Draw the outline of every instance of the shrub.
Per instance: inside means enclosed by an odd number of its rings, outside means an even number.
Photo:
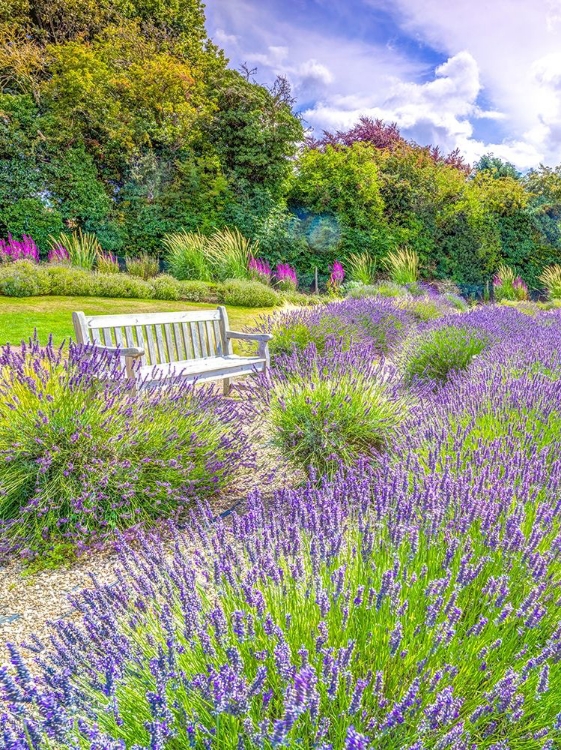
[[[561,299],[561,265],[557,264],[554,264],[545,268],[541,276],[539,277],[547,291],[549,299]]]
[[[375,458],[388,447],[401,421],[406,415],[408,403],[391,380],[392,371],[385,365],[375,364],[374,351],[364,347],[345,352],[338,345],[325,357],[319,359],[317,349],[312,345],[302,353],[284,358],[272,372],[267,400],[268,413],[267,417],[272,443],[289,463],[306,470],[313,469],[320,475],[333,475],[340,464],[352,466],[361,457]]]
[[[98,273],[92,278],[89,294],[95,296],[125,298],[149,298],[153,297],[153,289],[151,283],[124,273],[114,274],[104,274]]]
[[[90,233],[84,232],[80,229],[70,234],[62,233],[56,237],[50,237],[51,249],[56,249],[62,247],[67,251],[70,261],[73,266],[87,270],[92,270],[99,255],[103,254],[101,246],[95,235]]]
[[[280,295],[283,300],[289,304],[301,307],[310,306],[315,306],[323,304],[323,300],[317,295],[306,294],[295,291],[279,291]]]
[[[62,543],[77,547],[118,530],[177,514],[196,499],[211,495],[228,484],[239,469],[252,462],[249,444],[242,433],[234,438],[233,425],[242,418],[239,409],[219,399],[211,389],[182,386],[132,394],[129,384],[123,379],[120,361],[71,344],[68,361],[50,345],[43,350],[35,339],[19,351],[4,347],[0,354],[0,454],[3,468],[0,477],[0,527],[5,553],[18,552],[25,556],[48,553]]]
[[[215,232],[207,238],[205,249],[213,270],[213,276],[219,280],[234,279],[245,280],[250,278],[249,263],[251,257],[257,257],[259,248],[258,243],[248,240],[237,228],[233,229],[226,228]]]
[[[196,302],[218,302],[217,285],[208,282],[191,280],[192,281],[181,281],[177,283],[180,291],[180,299]]]
[[[151,280],[152,294],[152,298],[163,300],[179,300],[181,297],[182,288],[179,282],[172,276],[162,274]]]
[[[351,280],[366,285],[371,285],[374,280],[376,272],[376,261],[372,256],[365,252],[361,253],[351,253],[347,258],[347,263],[349,270],[349,275]]]
[[[127,272],[132,276],[138,277],[146,281],[149,280],[158,275],[159,271],[159,259],[144,252],[135,257],[127,256],[125,260],[126,264]]]
[[[452,307],[445,303],[444,298],[434,297],[425,297],[423,298],[406,299],[400,302],[403,307],[414,316],[416,320],[423,322],[436,319],[450,313]]]
[[[487,345],[487,337],[481,332],[467,326],[446,325],[441,327],[430,329],[414,336],[406,347],[401,357],[405,376],[409,381],[416,380],[428,380],[445,381],[452,372],[466,369],[472,361],[473,357],[481,353]]]
[[[65,265],[50,265],[48,268],[48,274],[50,282],[51,294],[63,296],[95,296],[97,280],[94,274],[85,270]]]
[[[109,252],[100,252],[96,259],[97,270],[101,273],[106,274],[110,274],[119,273],[119,264],[116,256]]]
[[[45,269],[34,262],[29,260],[17,260],[7,265],[0,266],[0,294],[9,297],[24,297],[48,294],[51,292],[51,287],[49,277]]]
[[[288,292],[296,291],[298,284],[296,270],[287,263],[281,263],[277,265],[275,274],[276,284],[277,288],[281,291]]]
[[[163,243],[166,250],[166,261],[170,273],[179,280],[190,280],[211,281],[213,277],[212,268],[207,250],[207,238],[197,232],[187,232],[183,231],[163,236]]]
[[[311,310],[282,311],[263,322],[264,327],[274,335],[269,345],[272,356],[291,353],[294,349],[302,350],[312,343],[321,356],[329,346],[335,342],[346,351],[356,344],[373,344],[379,353],[386,353],[391,350],[411,327],[413,323],[412,315],[391,303],[384,300],[367,299],[361,300],[348,299],[327,304]]]
[[[466,312],[469,308],[469,306],[464,298],[459,295],[452,292],[444,292],[443,296],[447,303],[451,305],[455,309],[461,312]]]
[[[383,259],[390,275],[391,281],[397,284],[413,284],[418,281],[419,265],[419,258],[416,252],[407,248],[403,248],[390,253]]]
[[[218,290],[218,294],[220,301],[228,305],[251,307],[272,307],[282,304],[282,299],[276,291],[265,285],[255,281],[247,281],[240,279],[228,279],[224,283]]]
[[[33,239],[27,235],[23,234],[21,240],[14,239],[10,233],[6,241],[0,238],[0,262],[20,260],[27,260],[33,262],[39,262],[39,251],[37,246]],[[26,295],[11,295],[14,296],[28,296]]]

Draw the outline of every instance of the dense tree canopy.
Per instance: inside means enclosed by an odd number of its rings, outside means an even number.
[[[287,261],[296,265],[304,283],[311,279],[315,266],[324,275],[332,261],[365,249],[378,259],[395,247],[407,244],[420,254],[424,274],[480,285],[487,281],[501,261],[509,262],[534,285],[544,264],[558,259],[561,242],[561,168],[539,168],[522,177],[512,165],[488,153],[471,169],[456,150],[449,155],[405,140],[396,125],[362,117],[353,128],[307,139],[286,81],[280,78],[270,89],[254,83],[250,74],[229,69],[223,53],[208,39],[201,0],[4,0],[0,5],[0,235],[30,233],[46,253],[49,235],[79,227],[97,234],[104,248],[124,253],[160,252],[162,235],[181,228],[206,232],[230,224],[260,242],[261,251],[271,263]]]

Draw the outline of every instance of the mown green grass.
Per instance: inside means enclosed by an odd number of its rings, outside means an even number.
[[[59,344],[73,336],[72,311],[83,311],[87,314],[119,314],[191,310],[216,308],[216,304],[192,303],[173,301],[79,297],[42,296],[44,297],[12,298],[0,297],[0,345],[8,343],[17,344],[33,335],[35,329],[41,343],[45,343],[51,333],[54,343]],[[228,314],[231,328],[237,330],[253,323],[261,315],[270,313],[272,309],[229,307]]]

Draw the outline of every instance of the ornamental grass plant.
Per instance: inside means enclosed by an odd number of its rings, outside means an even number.
[[[50,237],[50,244],[53,251],[61,247],[67,251],[70,262],[72,266],[86,270],[92,270],[96,263],[98,256],[103,254],[102,248],[95,234],[83,232],[80,228],[70,234],[66,233],[62,233],[56,237]]]
[[[165,235],[162,241],[166,252],[166,262],[170,273],[179,280],[189,280],[212,281],[213,275],[211,264],[206,249],[207,238],[198,232],[189,232],[184,231]]]
[[[419,258],[417,252],[405,247],[388,253],[384,259],[384,263],[389,273],[392,282],[399,285],[414,284],[418,281],[419,273]]]
[[[134,257],[128,256],[125,258],[127,272],[129,275],[148,281],[155,277],[159,274],[159,259],[144,252]]]
[[[83,546],[110,537],[114,532],[178,515],[196,501],[226,488],[245,467],[253,467],[253,451],[247,437],[238,431],[243,407],[225,403],[211,387],[182,386],[132,393],[119,359],[71,343],[67,358],[62,349],[41,348],[35,339],[20,348],[4,347],[0,354],[0,456],[3,464],[0,474],[0,552],[3,556],[17,554],[32,560],[36,555],[48,556],[61,547],[79,551]]]
[[[547,291],[548,297],[550,300],[557,299],[561,299],[561,265],[557,264],[553,264],[545,268],[543,272],[539,278],[544,285]]]

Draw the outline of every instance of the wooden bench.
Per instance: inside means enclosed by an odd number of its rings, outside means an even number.
[[[268,342],[273,337],[269,334],[242,333],[230,330],[226,308],[221,306],[215,310],[119,315],[88,316],[81,312],[74,312],[72,316],[77,343],[89,344],[122,357],[127,376],[141,386],[151,386],[172,381],[202,382],[214,380],[223,380],[225,395],[230,392],[230,378],[265,370],[269,364]],[[238,356],[232,353],[232,343],[234,339],[258,344],[257,356]]]

